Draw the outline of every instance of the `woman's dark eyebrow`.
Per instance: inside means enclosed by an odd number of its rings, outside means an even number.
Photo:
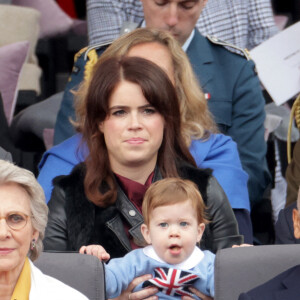
[[[122,105],[115,105],[117,106],[113,106],[109,108],[109,110],[116,109],[121,109],[128,108],[128,106]]]
[[[150,108],[155,107],[149,103],[149,104],[144,105],[139,107],[140,108],[147,108],[152,107]]]
[[[129,108],[129,106],[123,105],[115,105],[117,106],[113,106],[109,108],[109,110],[118,109],[124,109]],[[150,104],[146,104],[146,105],[139,106],[138,108],[140,109],[145,108],[154,107],[154,106]]]

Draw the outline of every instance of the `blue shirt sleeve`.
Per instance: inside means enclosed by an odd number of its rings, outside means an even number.
[[[232,207],[233,208],[250,210],[249,196],[247,186],[248,174],[243,170],[237,149],[236,143],[228,136],[221,134],[211,134],[209,138],[205,140],[193,140],[190,147],[190,151],[195,160],[198,167],[203,168],[209,168],[213,170],[213,174],[221,185]]]
[[[46,198],[46,204],[50,200],[53,187],[52,180],[57,176],[63,175],[67,175],[72,171],[73,167],[84,160],[86,148],[83,145],[83,148],[79,148],[80,144],[81,136],[82,135],[78,134],[66,140],[60,144],[53,147],[44,153],[40,163],[38,167],[39,169],[38,181],[44,190]]]

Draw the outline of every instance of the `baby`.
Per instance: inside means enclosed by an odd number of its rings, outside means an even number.
[[[144,248],[133,250],[122,258],[111,259],[105,267],[106,287],[107,298],[114,298],[119,296],[128,286],[133,279],[144,274],[152,274],[153,278],[136,287],[136,291],[148,286],[156,286],[160,291],[157,295],[159,299],[170,299],[176,296],[194,296],[187,287],[192,286],[203,294],[214,297],[214,263],[215,255],[208,251],[202,251],[196,246],[200,241],[207,222],[204,211],[205,205],[196,185],[190,181],[177,178],[168,178],[156,182],[150,186],[145,195],[142,207],[144,222],[141,227],[142,234],[145,240],[149,245]],[[105,260],[109,259],[109,254],[101,247],[97,245],[83,246],[79,252],[91,253]]]

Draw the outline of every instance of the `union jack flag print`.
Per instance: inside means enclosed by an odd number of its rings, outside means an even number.
[[[156,277],[151,279],[144,282],[143,287],[151,286],[155,286],[159,288],[159,290],[167,295],[172,296],[194,296],[187,288],[196,282],[195,281],[199,279],[199,276],[196,275],[187,271],[180,270],[171,268],[162,267],[154,269]]]

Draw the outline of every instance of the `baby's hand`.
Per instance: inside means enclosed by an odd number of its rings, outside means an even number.
[[[86,246],[82,246],[79,251],[79,253],[84,254],[92,255],[97,257],[99,260],[104,261],[108,261],[110,258],[110,256],[102,246],[98,245],[90,245]]]

